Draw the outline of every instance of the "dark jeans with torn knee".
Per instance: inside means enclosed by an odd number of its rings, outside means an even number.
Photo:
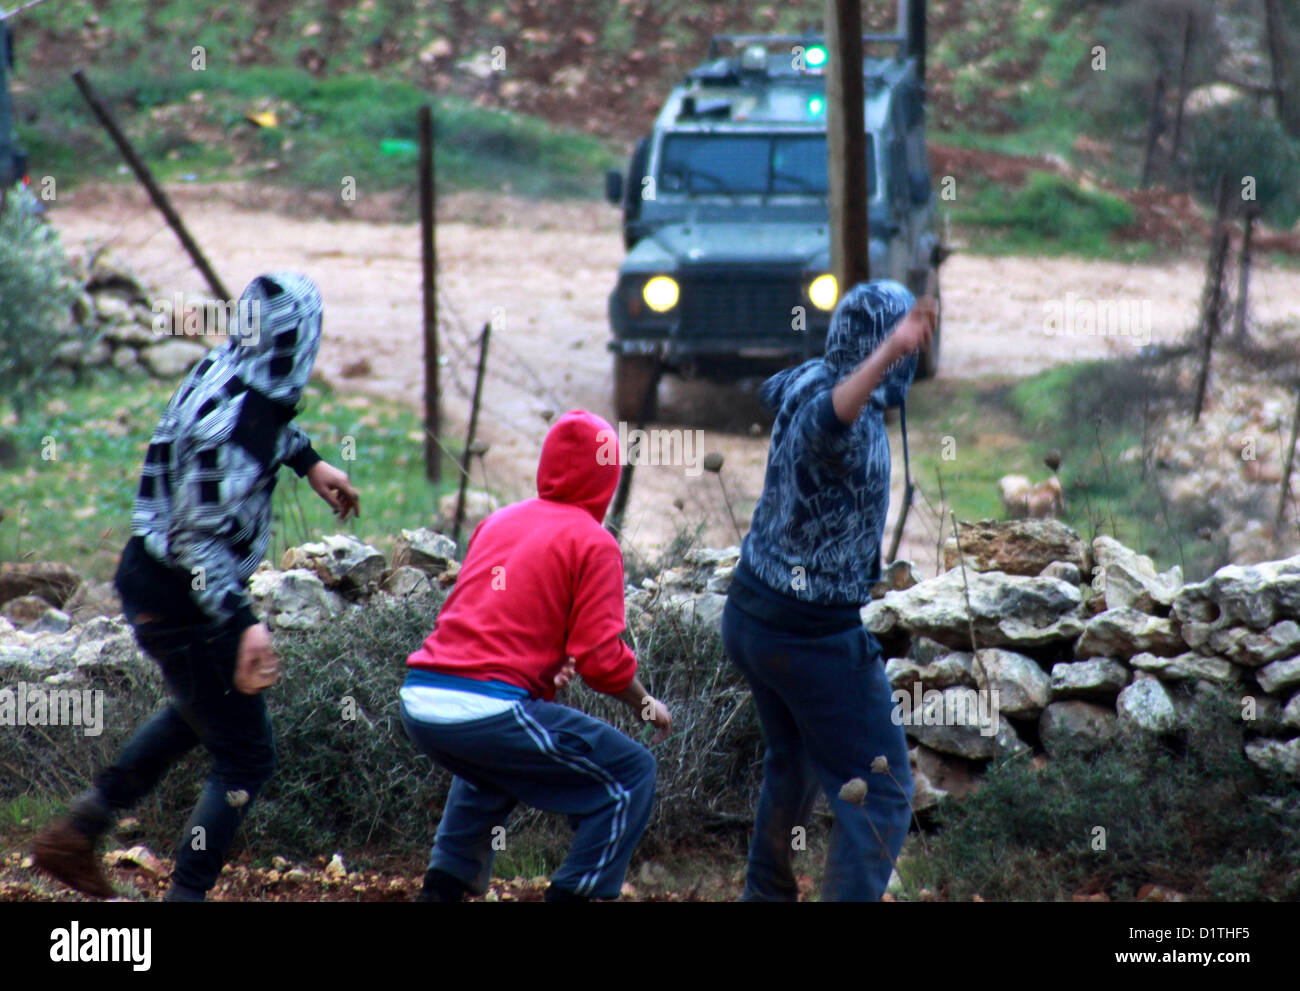
[[[168,704],[137,730],[112,764],[98,775],[95,788],[114,814],[129,809],[154,788],[168,769],[200,743],[213,758],[213,764],[199,799],[178,844],[172,883],[194,892],[207,892],[215,884],[245,812],[275,768],[276,750],[267,708],[263,696],[241,694],[232,683],[241,631],[212,624],[178,624],[161,621],[139,623],[128,608],[139,646],[159,665],[170,697]]]

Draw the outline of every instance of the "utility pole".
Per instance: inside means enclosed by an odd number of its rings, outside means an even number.
[[[825,25],[828,59],[826,79],[829,216],[831,235],[831,263],[841,298],[853,285],[870,279],[866,144],[864,110],[863,43],[861,0],[826,0]]]

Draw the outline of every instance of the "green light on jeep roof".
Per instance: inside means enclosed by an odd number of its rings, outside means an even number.
[[[819,68],[825,65],[827,61],[827,52],[825,48],[818,46],[811,46],[806,49],[805,56],[805,64],[812,68]]]

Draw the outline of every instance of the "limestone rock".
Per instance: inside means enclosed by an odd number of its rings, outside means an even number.
[[[896,718],[900,719],[908,735],[920,743],[934,750],[973,760],[993,758],[1003,759],[1028,749],[1008,722],[1001,718],[988,696],[969,688],[955,687],[939,692],[926,692],[921,699],[904,702],[896,700]]]
[[[16,627],[26,628],[38,622],[46,612],[52,608],[51,603],[38,595],[25,595],[12,599],[5,603],[0,613]]]
[[[960,525],[960,546],[968,569],[984,572],[996,571],[1021,576],[1039,576],[1048,565],[1058,561],[1072,563],[1083,573],[1087,567],[1087,547],[1074,529],[1054,519],[1019,519],[1006,521],[984,520],[973,523],[967,522]],[[954,536],[945,542],[943,550],[944,568],[950,569],[959,565],[958,540]]]
[[[1255,631],[1263,631],[1287,619],[1300,620],[1300,554],[1291,558],[1251,565],[1227,565],[1203,582],[1185,585],[1174,599],[1173,613],[1181,623],[1183,639],[1194,649],[1206,647],[1212,634],[1236,626],[1243,626]]]
[[[342,612],[345,604],[341,597],[327,589],[322,581],[314,572],[302,568],[280,572],[272,571],[258,571],[251,578],[249,584],[250,594],[270,627],[282,629],[310,629],[328,621]]]
[[[83,624],[98,617],[112,617],[122,614],[122,603],[111,580],[102,582],[83,582],[66,602],[63,607],[70,615],[74,623]]]
[[[1181,568],[1176,565],[1163,573],[1157,572],[1151,559],[1126,547],[1112,537],[1102,535],[1095,538],[1092,545],[1095,564],[1102,569],[1103,591],[1107,609],[1132,608],[1142,612],[1151,613],[1169,608],[1182,584],[1183,578]]]
[[[63,564],[52,562],[11,562],[0,564],[0,605],[24,596],[39,596],[52,606],[62,608],[67,600],[81,583],[81,576],[73,569]]]
[[[901,631],[918,634],[959,650],[971,650],[971,624],[978,647],[1029,647],[1078,636],[1084,625],[1079,613],[1081,598],[1079,588],[1056,578],[1015,576],[997,572],[967,571],[965,577],[969,584],[969,614],[961,569],[953,569],[902,592],[891,592],[863,607],[863,619],[870,633],[891,635]]]
[[[922,685],[922,690],[937,690],[957,686],[978,687],[972,665],[973,653],[959,651],[948,653],[926,664],[911,658],[891,658],[884,667],[892,688],[908,691],[918,682]]]
[[[917,744],[909,752],[914,770],[923,773],[930,783],[941,795],[945,794],[959,800],[966,797],[978,788],[979,783],[967,764],[961,760]]]
[[[1254,765],[1264,771],[1280,773],[1293,780],[1300,781],[1300,736],[1286,741],[1268,738],[1259,738],[1249,741],[1245,746],[1246,756]]]
[[[394,543],[391,563],[394,571],[405,567],[413,567],[430,576],[437,576],[448,570],[456,561],[457,545],[451,538],[428,528],[403,529]]]
[[[1120,608],[1105,610],[1089,620],[1075,647],[1075,657],[1105,656],[1126,659],[1137,653],[1148,652],[1164,656],[1172,656],[1183,652],[1185,648],[1176,624],[1168,618],[1152,616],[1134,609]]]
[[[1005,715],[1035,719],[1051,700],[1051,678],[1033,659],[1009,650],[992,648],[979,650],[972,666],[979,688],[996,692],[1000,711]]]
[[[1068,750],[1092,751],[1104,746],[1115,734],[1118,720],[1115,711],[1109,707],[1081,700],[1054,701],[1044,709],[1039,719],[1039,734],[1044,748],[1050,756],[1057,756]]]
[[[1066,561],[1053,561],[1043,568],[1039,575],[1046,577],[1054,577],[1075,585],[1081,584],[1083,579],[1081,571],[1077,564]]]
[[[358,597],[366,594],[378,585],[386,570],[386,562],[383,554],[373,547],[349,535],[336,534],[323,537],[319,542],[305,544],[288,549],[283,556],[281,564],[283,570],[304,569],[314,572],[326,587],[351,597]]]
[[[1250,667],[1257,667],[1271,661],[1295,655],[1300,652],[1300,624],[1288,619],[1277,623],[1260,632],[1241,627],[1218,629],[1211,632],[1201,648],[1238,664]]]
[[[180,378],[185,375],[191,367],[207,356],[208,350],[204,345],[192,340],[171,338],[142,349],[139,354],[140,361],[153,376],[164,379]]]
[[[1292,729],[1300,729],[1300,691],[1292,696],[1283,709],[1280,715],[1280,721],[1282,725]]]
[[[1122,664],[1110,657],[1094,657],[1087,660],[1054,664],[1051,673],[1051,686],[1053,699],[1085,699],[1113,701],[1121,690],[1129,684],[1131,677],[1129,670]]]
[[[1283,693],[1300,685],[1300,656],[1284,660],[1275,661],[1257,670],[1256,677],[1261,687],[1266,691],[1272,693]]]
[[[417,568],[408,566],[401,566],[390,572],[381,583],[382,590],[389,594],[403,597],[430,591],[435,587],[429,575]]]
[[[1116,708],[1120,727],[1126,729],[1131,728],[1147,733],[1160,733],[1169,732],[1177,728],[1177,712],[1172,698],[1161,682],[1153,678],[1141,678],[1126,687],[1117,697]]]
[[[726,602],[726,596],[713,593],[681,594],[668,596],[664,603],[665,608],[675,612],[684,619],[703,625],[720,634],[722,613]]]
[[[1162,681],[1195,681],[1202,680],[1221,685],[1235,684],[1241,677],[1241,669],[1224,659],[1187,652],[1174,657],[1159,657],[1149,653],[1141,653],[1133,656],[1128,663],[1135,669],[1153,674]]]

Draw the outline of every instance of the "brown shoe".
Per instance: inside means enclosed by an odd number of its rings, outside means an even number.
[[[69,886],[88,895],[101,898],[115,897],[117,892],[105,876],[95,849],[95,841],[74,827],[67,817],[58,820],[39,834],[34,842],[33,851],[35,866]]]

